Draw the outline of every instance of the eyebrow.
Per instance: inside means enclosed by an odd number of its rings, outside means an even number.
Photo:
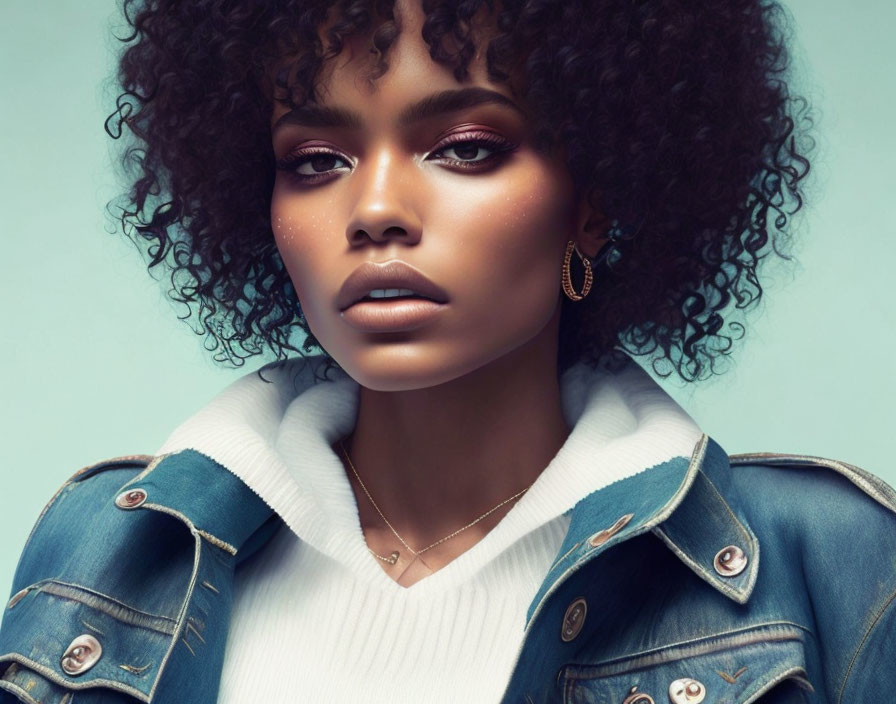
[[[485,104],[495,104],[510,108],[525,116],[524,112],[514,101],[500,93],[489,89],[478,87],[469,87],[461,89],[451,89],[432,94],[405,108],[398,117],[398,125],[403,128],[436,116]],[[273,132],[286,123],[310,127],[331,127],[335,128],[360,129],[364,121],[359,113],[343,108],[326,106],[314,103],[308,103],[281,116],[272,127]]]

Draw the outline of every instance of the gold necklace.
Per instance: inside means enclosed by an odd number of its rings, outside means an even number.
[[[353,464],[340,438],[339,446],[347,462],[363,491],[376,511],[390,530],[404,547],[416,558],[421,554],[443,543],[476,524],[503,506],[523,495],[533,485],[531,484],[521,491],[506,499],[468,524],[426,547],[416,551],[407,544],[384,515],[369,492]],[[381,556],[368,547],[369,551],[377,558],[392,565],[396,563],[400,556],[399,551],[394,551],[387,557]]]

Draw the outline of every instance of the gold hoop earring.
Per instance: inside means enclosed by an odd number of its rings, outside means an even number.
[[[566,248],[562,270],[562,287],[564,292],[568,298],[574,301],[581,301],[589,292],[591,288],[593,280],[593,272],[590,260],[581,254],[574,242],[570,239]],[[585,269],[585,279],[581,293],[577,293],[574,288],[571,277],[571,258],[573,250],[578,255]]]

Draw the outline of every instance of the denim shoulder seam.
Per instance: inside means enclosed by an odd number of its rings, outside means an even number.
[[[791,466],[821,468],[832,470],[846,479],[868,496],[892,512],[896,514],[896,490],[882,478],[862,468],[843,461],[810,455],[764,452],[729,455],[729,459],[731,466],[746,465],[755,465],[786,468]]]

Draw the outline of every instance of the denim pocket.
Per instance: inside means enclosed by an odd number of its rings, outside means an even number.
[[[809,701],[808,693],[815,691],[807,675],[803,629],[791,624],[774,624],[690,641],[648,651],[629,657],[592,665],[571,664],[560,672],[564,704],[694,704],[802,704]]]

